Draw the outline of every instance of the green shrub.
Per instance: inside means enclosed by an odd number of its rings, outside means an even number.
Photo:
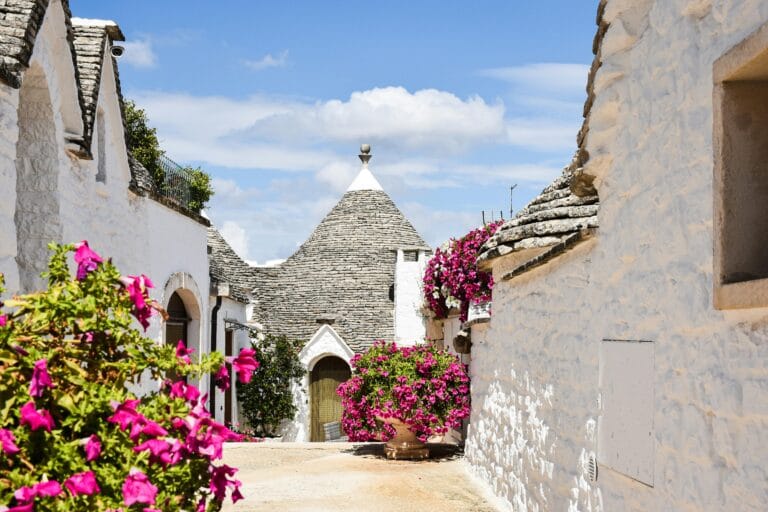
[[[264,335],[256,332],[251,344],[255,352],[255,357],[260,363],[259,371],[255,373],[250,383],[237,385],[237,397],[241,404],[241,414],[247,421],[256,435],[273,436],[281,421],[285,419],[293,419],[296,413],[291,388],[292,383],[298,384],[300,379],[305,375],[306,371],[300,362],[298,355],[302,347],[300,342],[289,339],[285,336]]]
[[[149,316],[161,308],[150,299],[147,290],[153,285],[146,276],[121,276],[116,268],[82,243],[76,245],[50,246],[54,252],[49,265],[48,290],[16,297],[0,304],[0,503],[12,511],[65,511],[106,510],[139,511],[219,510],[228,491],[234,500],[240,499],[239,482],[231,478],[235,469],[212,463],[221,457],[222,442],[239,438],[209,416],[199,390],[184,380],[170,381],[168,375],[194,379],[226,367],[219,352],[201,358],[200,364],[193,364],[182,342],[176,347],[157,345],[132,326],[135,318],[146,328]],[[229,363],[248,378],[257,363],[243,353]],[[157,390],[136,396],[130,389],[153,381]],[[77,269],[76,278],[70,275],[69,253],[73,252]]]

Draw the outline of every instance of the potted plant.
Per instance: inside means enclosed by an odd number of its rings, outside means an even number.
[[[470,413],[469,380],[465,367],[455,356],[430,344],[402,347],[394,343],[378,341],[364,353],[354,356],[351,361],[353,373],[350,379],[339,386],[337,392],[342,398],[342,426],[351,441],[387,440],[385,451],[388,458],[426,458],[428,453],[425,443],[429,437],[446,433],[449,428],[457,428]]]

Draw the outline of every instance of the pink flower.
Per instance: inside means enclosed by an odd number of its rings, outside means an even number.
[[[132,313],[144,328],[146,330],[149,325],[149,319],[152,314],[152,309],[148,303],[148,289],[155,287],[148,277],[142,274],[141,276],[131,276],[121,277],[120,280],[125,287],[134,306]]]
[[[230,375],[226,365],[222,365],[216,373],[214,377],[216,386],[221,390],[225,391],[230,388]]]
[[[86,461],[90,462],[96,459],[100,456],[102,446],[98,437],[94,434],[89,437],[86,443],[84,448],[86,453]]]
[[[179,340],[177,344],[176,351],[176,357],[180,359],[183,362],[187,364],[191,364],[191,360],[189,356],[195,349],[188,349],[183,341]]]
[[[232,476],[236,473],[237,469],[230,467],[224,463],[222,466],[216,466],[212,467],[211,475],[210,488],[216,498],[220,501],[226,497],[226,491],[227,487],[233,487],[235,491],[238,491],[241,484],[241,482],[237,480],[231,480],[227,478]],[[242,498],[242,495],[238,492],[238,499]],[[233,502],[235,498],[233,495]]]
[[[73,496],[82,495],[91,495],[100,492],[100,488],[96,480],[95,475],[92,471],[87,471],[72,475],[63,483]]]
[[[129,474],[125,479],[122,488],[124,499],[124,505],[130,506],[136,503],[142,503],[152,505],[155,503],[155,499],[158,492],[158,488],[152,484],[147,476],[136,468],[130,470]]]
[[[7,455],[12,455],[17,453],[20,451],[18,447],[15,443],[16,439],[13,433],[9,430],[0,428],[0,444],[2,447],[3,452]]]
[[[113,403],[114,414],[106,420],[111,423],[116,423],[119,425],[121,430],[125,430],[129,425],[140,418],[144,418],[142,414],[136,411],[136,407],[141,401],[137,399],[130,400],[130,399],[121,404]]]
[[[44,389],[53,387],[53,383],[47,370],[47,361],[44,359],[40,359],[34,363],[33,373],[30,385],[29,394],[33,397],[41,397]]]
[[[236,359],[229,358],[226,359],[232,364],[238,377],[238,381],[242,383],[246,383],[250,382],[253,372],[259,367],[259,363],[254,359],[255,349],[242,349]]]
[[[194,404],[198,401],[200,394],[199,389],[193,385],[187,383],[181,380],[175,382],[171,385],[170,396],[176,398],[183,398],[189,402]]]
[[[99,263],[102,263],[102,258],[96,253],[89,248],[87,241],[83,240],[78,244],[76,244],[76,251],[74,255],[74,259],[78,266],[76,278],[79,280],[83,280],[88,274],[96,269]]]
[[[31,401],[20,408],[20,414],[21,418],[20,423],[23,425],[27,425],[34,431],[43,428],[47,431],[50,432],[54,426],[54,422],[50,412],[44,409],[39,410],[35,408],[35,403]]]
[[[62,493],[62,489],[60,485],[57,481],[46,481],[35,484],[34,488],[38,496],[52,497],[57,496]]]
[[[7,319],[6,315],[0,315],[0,327],[5,327],[7,324]]]
[[[6,512],[34,512],[34,502],[24,504],[15,506],[7,509]]]

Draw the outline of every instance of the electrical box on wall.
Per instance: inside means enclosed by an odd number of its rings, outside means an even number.
[[[648,485],[654,486],[654,431],[653,427],[654,407],[654,343],[647,341],[605,339],[600,343],[599,360],[600,416],[598,422],[598,460],[600,464]]]

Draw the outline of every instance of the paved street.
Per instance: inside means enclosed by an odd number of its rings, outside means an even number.
[[[298,512],[328,512],[335,511],[358,512],[414,511],[427,512],[497,512],[492,495],[471,475],[465,462],[452,446],[438,446],[434,448],[435,458],[419,462],[384,460],[381,444],[324,443],[231,443],[226,446],[224,462],[239,469],[237,476],[243,483],[242,492],[246,498],[235,505],[228,504],[222,509],[228,512],[263,511]]]

